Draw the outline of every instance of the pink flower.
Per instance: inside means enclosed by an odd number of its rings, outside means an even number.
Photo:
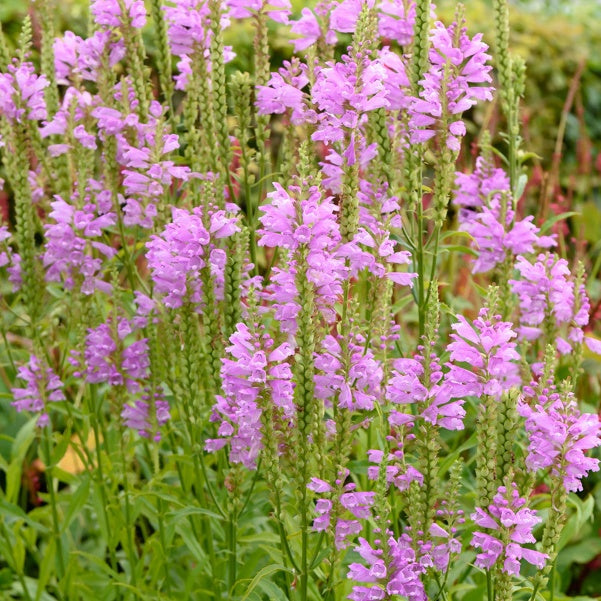
[[[44,96],[44,89],[50,84],[44,75],[36,76],[34,66],[27,61],[17,65],[13,64],[8,65],[7,73],[0,73],[0,114],[11,120],[20,121],[24,118],[31,120],[41,120],[46,118],[46,106]]]
[[[520,384],[519,365],[520,356],[515,349],[516,345],[512,340],[517,334],[513,331],[511,323],[502,321],[500,316],[488,317],[488,309],[481,309],[479,316],[472,325],[462,316],[458,315],[458,323],[451,325],[455,332],[450,337],[454,340],[446,347],[450,352],[451,362],[447,364],[451,371],[445,376],[445,383],[453,395],[461,396],[466,395],[475,396],[490,395],[500,399],[502,392]],[[469,369],[461,367],[456,363],[466,363]]]
[[[503,561],[502,570],[508,574],[519,575],[520,571],[520,560],[523,559],[542,570],[549,555],[521,546],[525,543],[532,543],[537,542],[532,533],[533,527],[541,521],[534,510],[525,508],[525,499],[519,497],[517,487],[514,483],[510,492],[503,486],[499,487],[491,505],[485,510],[478,507],[471,517],[477,525],[499,533],[499,538],[489,534],[475,531],[471,545],[483,550],[476,557],[475,565],[482,568],[489,569],[499,560]],[[501,539],[510,541],[505,545]]]
[[[64,400],[63,384],[51,368],[43,366],[40,361],[35,355],[31,355],[27,364],[19,367],[17,373],[18,378],[24,380],[26,385],[24,388],[16,387],[11,390],[14,400],[10,403],[18,412],[27,411],[40,414],[37,423],[40,428],[49,424],[49,417],[46,411],[47,402]]]
[[[464,27],[456,36],[458,26],[455,22],[448,29],[440,22],[436,22],[431,34],[430,67],[420,82],[422,87],[419,98],[413,98],[410,111],[410,137],[412,144],[424,142],[437,134],[439,121],[444,115],[448,118],[456,116],[448,131],[443,132],[447,145],[451,150],[458,151],[461,137],[465,134],[465,128],[459,119],[460,115],[481,100],[492,100],[492,86],[482,85],[492,81],[490,73],[492,67],[487,63],[491,57],[485,52],[488,46],[482,42],[482,34],[478,34],[470,40]]]
[[[241,463],[249,469],[255,469],[258,456],[263,445],[262,423],[261,419],[265,403],[273,404],[275,413],[286,425],[295,417],[295,407],[293,397],[292,371],[286,359],[294,353],[292,345],[285,343],[275,348],[272,338],[261,328],[251,328],[240,322],[230,338],[231,345],[226,349],[228,356],[222,359],[221,377],[223,382],[223,396],[217,396],[210,421],[220,422],[218,433],[220,438],[207,440],[206,447],[208,451],[215,451],[229,444],[230,449],[229,456],[232,463]]]
[[[562,478],[566,492],[582,490],[581,479],[591,471],[599,471],[599,459],[585,456],[585,452],[601,445],[601,426],[597,414],[581,413],[572,392],[563,397],[552,390],[538,396],[534,408],[524,401],[519,404],[518,411],[526,420],[525,426],[529,436],[528,455],[525,462],[531,471],[550,468],[553,475]]]

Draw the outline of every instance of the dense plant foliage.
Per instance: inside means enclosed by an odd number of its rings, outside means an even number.
[[[560,117],[551,166],[529,150],[523,98],[530,90],[526,60],[511,50],[509,10],[505,0],[491,2],[494,25],[486,35],[469,30],[462,5],[451,16],[422,0],[322,2],[293,13],[289,0],[111,0],[92,0],[75,30],[56,31],[52,0],[36,0],[15,41],[0,32],[0,142],[5,206],[0,222],[2,439],[0,449],[0,595],[7,599],[48,600],[107,599],[471,600],[554,599],[600,592],[594,559],[601,554],[598,479],[601,430],[598,414],[600,341],[595,332],[597,255],[596,234],[576,231],[583,218],[574,210],[595,200],[588,189],[572,206],[556,195],[566,188],[560,154],[583,68],[576,74]]]

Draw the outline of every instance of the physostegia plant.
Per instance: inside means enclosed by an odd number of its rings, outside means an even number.
[[[601,352],[590,326],[585,263],[559,249],[552,224],[535,222],[527,194],[519,111],[525,83],[525,63],[509,51],[507,0],[493,0],[496,38],[470,34],[459,5],[452,23],[439,21],[435,5],[421,0],[325,0],[293,14],[289,0],[91,0],[86,28],[55,32],[53,0],[35,0],[16,43],[0,35],[0,117],[2,180],[11,205],[0,226],[3,409],[15,425],[3,437],[0,489],[0,592],[11,600],[220,600],[505,600],[552,599],[564,525],[587,508],[582,480],[600,466],[588,452],[601,444],[599,419],[579,404],[583,349]],[[496,103],[506,131],[488,131],[478,124],[489,103]],[[472,168],[457,170],[467,136],[476,152]],[[269,40],[285,44],[286,61],[274,63]]]

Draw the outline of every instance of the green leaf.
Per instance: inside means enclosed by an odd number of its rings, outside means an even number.
[[[395,314],[399,312],[403,309],[413,300],[413,296],[409,294],[409,295],[406,296],[398,300],[391,308],[391,314]]]
[[[557,559],[558,569],[562,569],[573,563],[582,564],[587,563],[601,553],[601,539],[590,537],[576,544],[568,546],[562,550]]]
[[[526,187],[528,180],[527,174],[521,174],[518,179],[515,190],[513,196],[517,200],[515,201],[519,200],[522,196]]]
[[[180,510],[170,512],[166,515],[169,523],[176,523],[189,516],[194,515],[204,515],[218,520],[222,519],[220,515],[216,513],[200,507],[187,507]]]
[[[458,252],[476,257],[478,256],[478,252],[471,248],[464,245],[457,244],[453,245],[445,245],[441,246],[441,250],[446,250],[452,252]]]
[[[467,450],[475,447],[477,443],[477,434],[475,431],[466,442],[457,449],[448,455],[441,461],[438,473],[440,477],[444,476],[455,462],[460,455]]]
[[[32,519],[18,506],[4,499],[0,499],[0,515],[5,516],[10,516],[22,520],[32,528],[44,533],[49,531],[46,527]]]
[[[35,428],[38,417],[33,417],[22,426],[14,440],[11,451],[11,462],[17,460],[22,461],[35,437]]]
[[[42,593],[43,593],[52,572],[52,568],[56,561],[55,542],[55,538],[50,538],[49,543],[44,552],[39,571],[37,583],[37,589],[35,597],[35,601],[40,601]]]
[[[542,234],[549,230],[558,222],[564,219],[574,216],[579,215],[579,213],[571,211],[572,212],[565,212],[554,216],[546,220],[540,228],[540,233]]]
[[[189,524],[181,524],[180,527],[176,528],[177,533],[180,535],[186,546],[200,565],[207,566],[205,567],[211,572],[211,565],[204,550],[200,544],[193,531],[189,526]]]
[[[85,476],[82,481],[76,492],[72,495],[68,510],[65,514],[61,530],[61,535],[67,530],[75,516],[81,511],[87,501],[89,496],[90,482],[89,476]]]
[[[288,598],[284,591],[272,582],[268,580],[263,580],[259,585],[259,587],[267,596],[270,601],[288,601]]]
[[[61,436],[60,440],[52,450],[51,457],[51,465],[57,465],[64,456],[70,443],[71,431],[67,429]]]
[[[21,481],[23,462],[29,448],[35,438],[35,428],[38,417],[36,417],[31,419],[22,426],[14,440],[11,450],[11,460],[6,473],[6,497],[9,502],[16,502]]]
[[[239,601],[247,601],[249,597],[254,590],[265,577],[275,573],[279,571],[283,571],[291,573],[291,570],[285,566],[277,564],[274,564],[266,566],[260,570],[250,582],[243,597]],[[235,587],[240,583],[242,583],[246,580],[241,580],[236,583]]]

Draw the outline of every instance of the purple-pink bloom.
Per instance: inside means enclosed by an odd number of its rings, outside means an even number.
[[[96,239],[104,234],[105,230],[116,223],[116,217],[112,209],[112,200],[110,191],[104,190],[99,182],[89,179],[88,193],[84,199],[81,208],[69,204],[57,195],[51,204],[52,210],[49,216],[55,222],[45,224],[46,244],[43,260],[47,281],[63,282],[66,288],[71,289],[78,283],[83,294],[89,295],[98,290],[109,292],[112,287],[99,276],[103,266],[103,257],[110,260],[116,253],[115,249]]]
[[[539,254],[533,264],[524,257],[517,257],[516,268],[520,273],[520,279],[510,281],[513,292],[518,295],[520,310],[521,335],[531,340],[538,338],[542,333],[541,325],[546,318],[558,328],[568,326],[567,340],[557,335],[556,343],[559,351],[563,354],[570,352],[572,348],[570,342],[581,343],[584,337],[582,327],[588,323],[590,306],[586,292],[582,286],[576,291],[575,283],[566,260],[553,253]]]
[[[382,549],[377,546],[378,540],[373,547],[363,538],[359,538],[359,544],[355,549],[363,559],[363,563],[352,563],[349,567],[348,578],[369,586],[357,585],[353,586],[353,591],[349,597],[352,601],[367,601],[385,599],[391,596],[399,596],[404,597],[411,601],[425,601],[427,599],[421,577],[427,570],[419,560],[413,548],[411,539],[408,534],[403,534],[397,539],[389,533],[380,534],[388,537],[389,557],[384,558]]]
[[[401,442],[392,437],[388,437],[392,444],[396,443],[397,447],[391,450],[387,456],[385,477],[388,485],[393,485],[400,491],[404,491],[408,489],[412,482],[416,482],[421,486],[423,483],[423,475],[416,469],[412,466],[407,464],[405,460]],[[378,480],[381,468],[381,464],[384,458],[384,453],[379,450],[373,449],[368,451],[368,456],[369,462],[375,464],[369,466],[367,473],[370,480]]]
[[[330,9],[332,2],[327,1],[321,2],[315,7],[315,14],[310,8],[306,7],[302,8],[300,20],[292,21],[290,32],[301,37],[292,40],[294,47],[294,51],[298,52],[306,49],[317,42],[322,37],[327,45],[335,45],[337,41],[336,33],[328,26]]]
[[[393,362],[393,367],[387,387],[387,398],[396,405],[409,405],[403,410],[411,413],[413,419],[420,417],[430,423],[451,430],[463,429],[463,419],[465,415],[463,395],[452,386],[444,378],[439,358],[436,353],[430,353],[429,357],[424,356],[426,351],[423,347],[418,347],[418,353],[411,359],[398,359]],[[391,414],[392,420],[399,420],[398,410],[394,409]],[[429,376],[426,380],[424,367],[427,361]]]
[[[513,331],[511,323],[502,321],[499,315],[489,317],[489,309],[483,308],[471,325],[463,315],[458,316],[458,322],[452,325],[454,332],[451,336],[452,341],[446,348],[450,353],[449,371],[445,376],[445,386],[449,387],[450,393],[457,396],[475,396],[490,395],[498,399],[504,391],[520,384],[519,364],[520,356],[516,349],[516,344],[512,340],[517,334]],[[469,365],[469,370],[457,364],[464,363]]]
[[[291,12],[291,5],[290,0],[226,0],[225,3],[229,9],[229,13],[232,18],[242,19],[250,17],[256,14],[265,12],[270,18],[279,23],[288,24],[288,18]]]
[[[339,339],[332,335],[327,335],[322,343],[322,347],[315,357],[315,368],[321,372],[315,375],[315,395],[322,400],[329,401],[335,397],[338,408],[349,410],[371,410],[380,398],[383,373],[380,363],[375,359],[371,350],[365,348],[365,342],[362,337],[355,336],[352,340],[347,342],[350,359],[345,371],[343,367],[342,351]]]
[[[260,218],[263,227],[258,230],[260,246],[285,248],[292,253],[285,269],[277,267],[272,270],[271,279],[263,294],[274,309],[276,318],[285,332],[296,333],[296,320],[300,307],[295,279],[300,268],[306,269],[306,277],[314,287],[316,304],[326,320],[332,322],[336,316],[334,305],[342,293],[342,282],[347,273],[345,262],[336,252],[340,239],[339,227],[335,215],[338,209],[330,197],[323,198],[320,189],[314,185],[308,190],[307,199],[297,198],[302,190],[297,186],[290,186],[289,191],[284,190],[279,184],[274,183],[275,190],[267,195],[272,203],[259,207],[263,213]],[[299,251],[301,247],[306,250],[302,266],[298,264],[300,258]]]
[[[116,324],[110,323],[103,323],[95,328],[89,328],[86,338],[82,371],[87,381],[91,383],[106,383],[112,386],[125,386],[129,392],[134,393],[140,391],[140,383],[147,379],[149,364],[147,339],[140,339],[126,346],[125,339],[133,331],[131,323],[126,318],[120,318]]]
[[[474,272],[485,272],[492,269],[510,257],[534,252],[537,248],[547,248],[556,244],[552,236],[541,236],[539,228],[532,223],[534,217],[530,216],[516,222],[510,188],[509,180],[503,169],[495,168],[492,162],[481,156],[477,158],[475,171],[470,174],[456,173],[456,185],[455,202],[460,208],[459,215],[460,229],[467,232],[472,236],[478,255],[473,267]]]
[[[509,492],[504,486],[499,487],[497,492],[488,508],[484,509],[478,507],[471,517],[475,524],[481,527],[498,532],[498,537],[487,533],[475,531],[471,545],[482,550],[476,557],[475,565],[482,568],[489,569],[500,560],[503,562],[502,570],[511,575],[520,575],[520,560],[523,559],[542,570],[548,555],[522,546],[526,543],[537,542],[532,533],[534,526],[541,521],[534,510],[523,507],[526,503],[525,499],[521,498],[514,482]]]
[[[120,5],[118,0],[93,0],[90,9],[96,23],[104,27],[110,28],[130,25],[134,28],[138,29],[142,29],[146,22],[146,11],[143,0],[122,0],[126,13],[122,14]]]
[[[425,142],[438,132],[440,119],[453,120],[449,125],[449,131],[442,132],[448,148],[455,151],[459,150],[461,137],[465,134],[465,127],[460,120],[461,114],[482,100],[492,100],[492,87],[484,84],[490,83],[492,79],[490,73],[492,67],[486,63],[491,59],[486,52],[488,47],[482,40],[482,34],[478,34],[470,39],[464,27],[457,33],[458,23],[453,23],[448,29],[440,22],[436,22],[431,34],[430,67],[420,82],[421,86],[419,98],[414,98],[410,108],[410,138],[412,143]]]
[[[183,209],[172,208],[172,221],[168,223],[160,234],[152,236],[147,245],[146,257],[155,287],[155,292],[164,297],[163,302],[168,308],[179,308],[184,302],[201,303],[203,299],[201,271],[207,266],[216,280],[222,279],[224,265],[215,247],[216,241],[226,237],[239,230],[238,219],[229,212],[212,210],[206,220],[200,207],[195,207],[191,213]]]
[[[112,67],[125,57],[125,46],[122,39],[114,40],[109,30],[95,32],[85,40],[70,31],[66,31],[62,38],[56,38],[53,43],[56,76],[58,84],[67,85],[80,79],[90,81],[96,81],[99,69],[108,49],[108,65]]]
[[[283,67],[279,69],[277,73],[272,73],[270,79],[265,86],[258,86],[256,103],[259,114],[281,114],[291,110],[290,118],[293,124],[298,124],[303,122],[305,118],[305,94],[302,90],[308,84],[307,67],[294,57],[290,62],[284,61]]]
[[[549,468],[554,476],[562,478],[564,486],[567,492],[582,490],[581,480],[591,471],[599,471],[599,459],[585,456],[586,452],[601,445],[601,424],[597,415],[590,413],[581,413],[573,394],[560,395],[552,390],[543,390],[542,394],[538,395],[534,402],[534,407],[523,399],[518,406],[518,411],[526,420],[525,427],[529,435],[528,454],[526,458],[526,464],[531,471]]]
[[[264,328],[250,328],[243,323],[239,323],[230,338],[231,345],[226,349],[227,355],[222,361],[221,376],[223,384],[223,395],[217,395],[210,421],[219,422],[218,434],[220,438],[206,440],[206,450],[215,451],[229,444],[229,458],[234,463],[241,463],[249,469],[255,469],[257,458],[262,447],[262,425],[261,418],[265,403],[272,404],[274,413],[285,428],[293,420],[295,413],[293,394],[292,371],[286,359],[294,354],[294,348],[288,343],[283,343],[276,347],[272,338],[264,332]]]
[[[139,399],[134,400],[133,404],[125,404],[121,412],[121,416],[126,427],[137,430],[141,437],[158,441],[162,438],[159,430],[169,419],[170,415],[168,402],[164,398],[161,392],[157,391],[153,394],[149,389],[143,396],[143,400]]]
[[[49,367],[42,365],[40,361],[35,355],[31,355],[27,364],[19,367],[17,373],[17,377],[25,381],[25,387],[12,387],[13,400],[11,404],[18,412],[27,411],[40,414],[37,423],[40,428],[49,424],[49,417],[46,411],[47,402],[65,400],[62,383],[54,371]]]
[[[36,74],[33,64],[29,62],[25,62],[18,64],[9,64],[6,73],[0,73],[0,116],[4,116],[11,121],[21,121],[25,118],[31,120],[41,120],[46,118],[47,114],[44,96],[44,89],[50,84],[45,76]]]
[[[379,33],[383,38],[396,41],[400,45],[406,47],[410,45],[413,39],[413,34],[415,19],[415,1],[410,1],[409,3],[396,0],[381,0],[378,5],[379,11],[378,19],[379,21]]]

